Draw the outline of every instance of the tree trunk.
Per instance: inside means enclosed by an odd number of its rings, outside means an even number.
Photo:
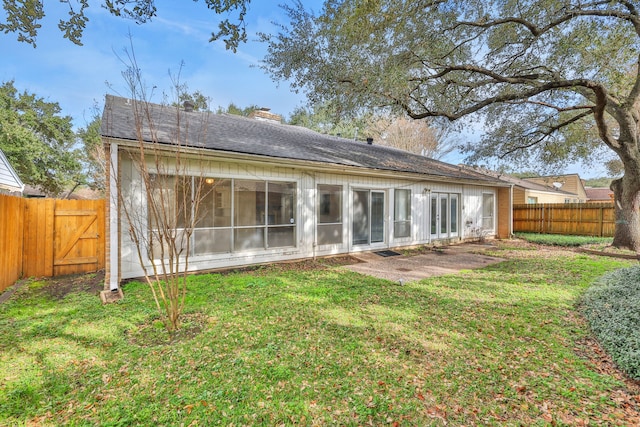
[[[629,249],[640,253],[640,177],[632,173],[627,173],[621,178],[617,179],[612,182],[610,188],[614,192],[615,226],[615,231],[613,243],[613,247]]]

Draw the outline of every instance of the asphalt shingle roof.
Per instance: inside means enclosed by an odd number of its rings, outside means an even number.
[[[142,139],[149,143],[174,144],[232,153],[240,153],[274,158],[316,162],[325,164],[340,165],[370,169],[414,173],[436,177],[460,180],[470,180],[480,183],[504,185],[500,180],[463,168],[393,148],[326,135],[301,127],[224,114],[217,114],[209,112],[187,112],[176,107],[135,101],[125,98],[107,95],[103,114],[101,133],[103,137],[134,141],[138,141],[138,129],[142,129]]]

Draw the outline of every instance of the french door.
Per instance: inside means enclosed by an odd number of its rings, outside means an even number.
[[[432,193],[430,200],[430,232],[432,240],[444,239],[459,236],[459,195],[447,193]]]
[[[353,190],[352,231],[352,245],[371,245],[385,243],[385,192],[381,191],[367,190]]]

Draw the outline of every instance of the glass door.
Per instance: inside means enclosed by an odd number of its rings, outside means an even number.
[[[352,245],[370,245],[376,243],[384,243],[385,239],[385,228],[384,224],[385,208],[385,194],[383,191],[361,190],[353,190],[353,197],[352,232]]]
[[[432,193],[430,200],[430,232],[432,240],[444,239],[452,237],[456,237],[459,235],[458,228],[459,209],[458,194],[438,193]]]
[[[384,200],[385,196],[384,192],[379,192],[371,191],[371,234],[370,243],[380,243],[384,242]]]

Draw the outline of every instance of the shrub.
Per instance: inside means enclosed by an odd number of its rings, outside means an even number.
[[[566,235],[541,234],[528,233],[516,233],[516,237],[517,237],[532,243],[555,246],[574,247],[590,244],[609,244],[612,242],[612,238],[604,237],[586,236]]]
[[[633,379],[640,381],[640,266],[635,266],[630,268],[618,270],[605,275],[587,290],[582,299],[582,307],[591,329],[603,347],[611,356],[616,364]]]

